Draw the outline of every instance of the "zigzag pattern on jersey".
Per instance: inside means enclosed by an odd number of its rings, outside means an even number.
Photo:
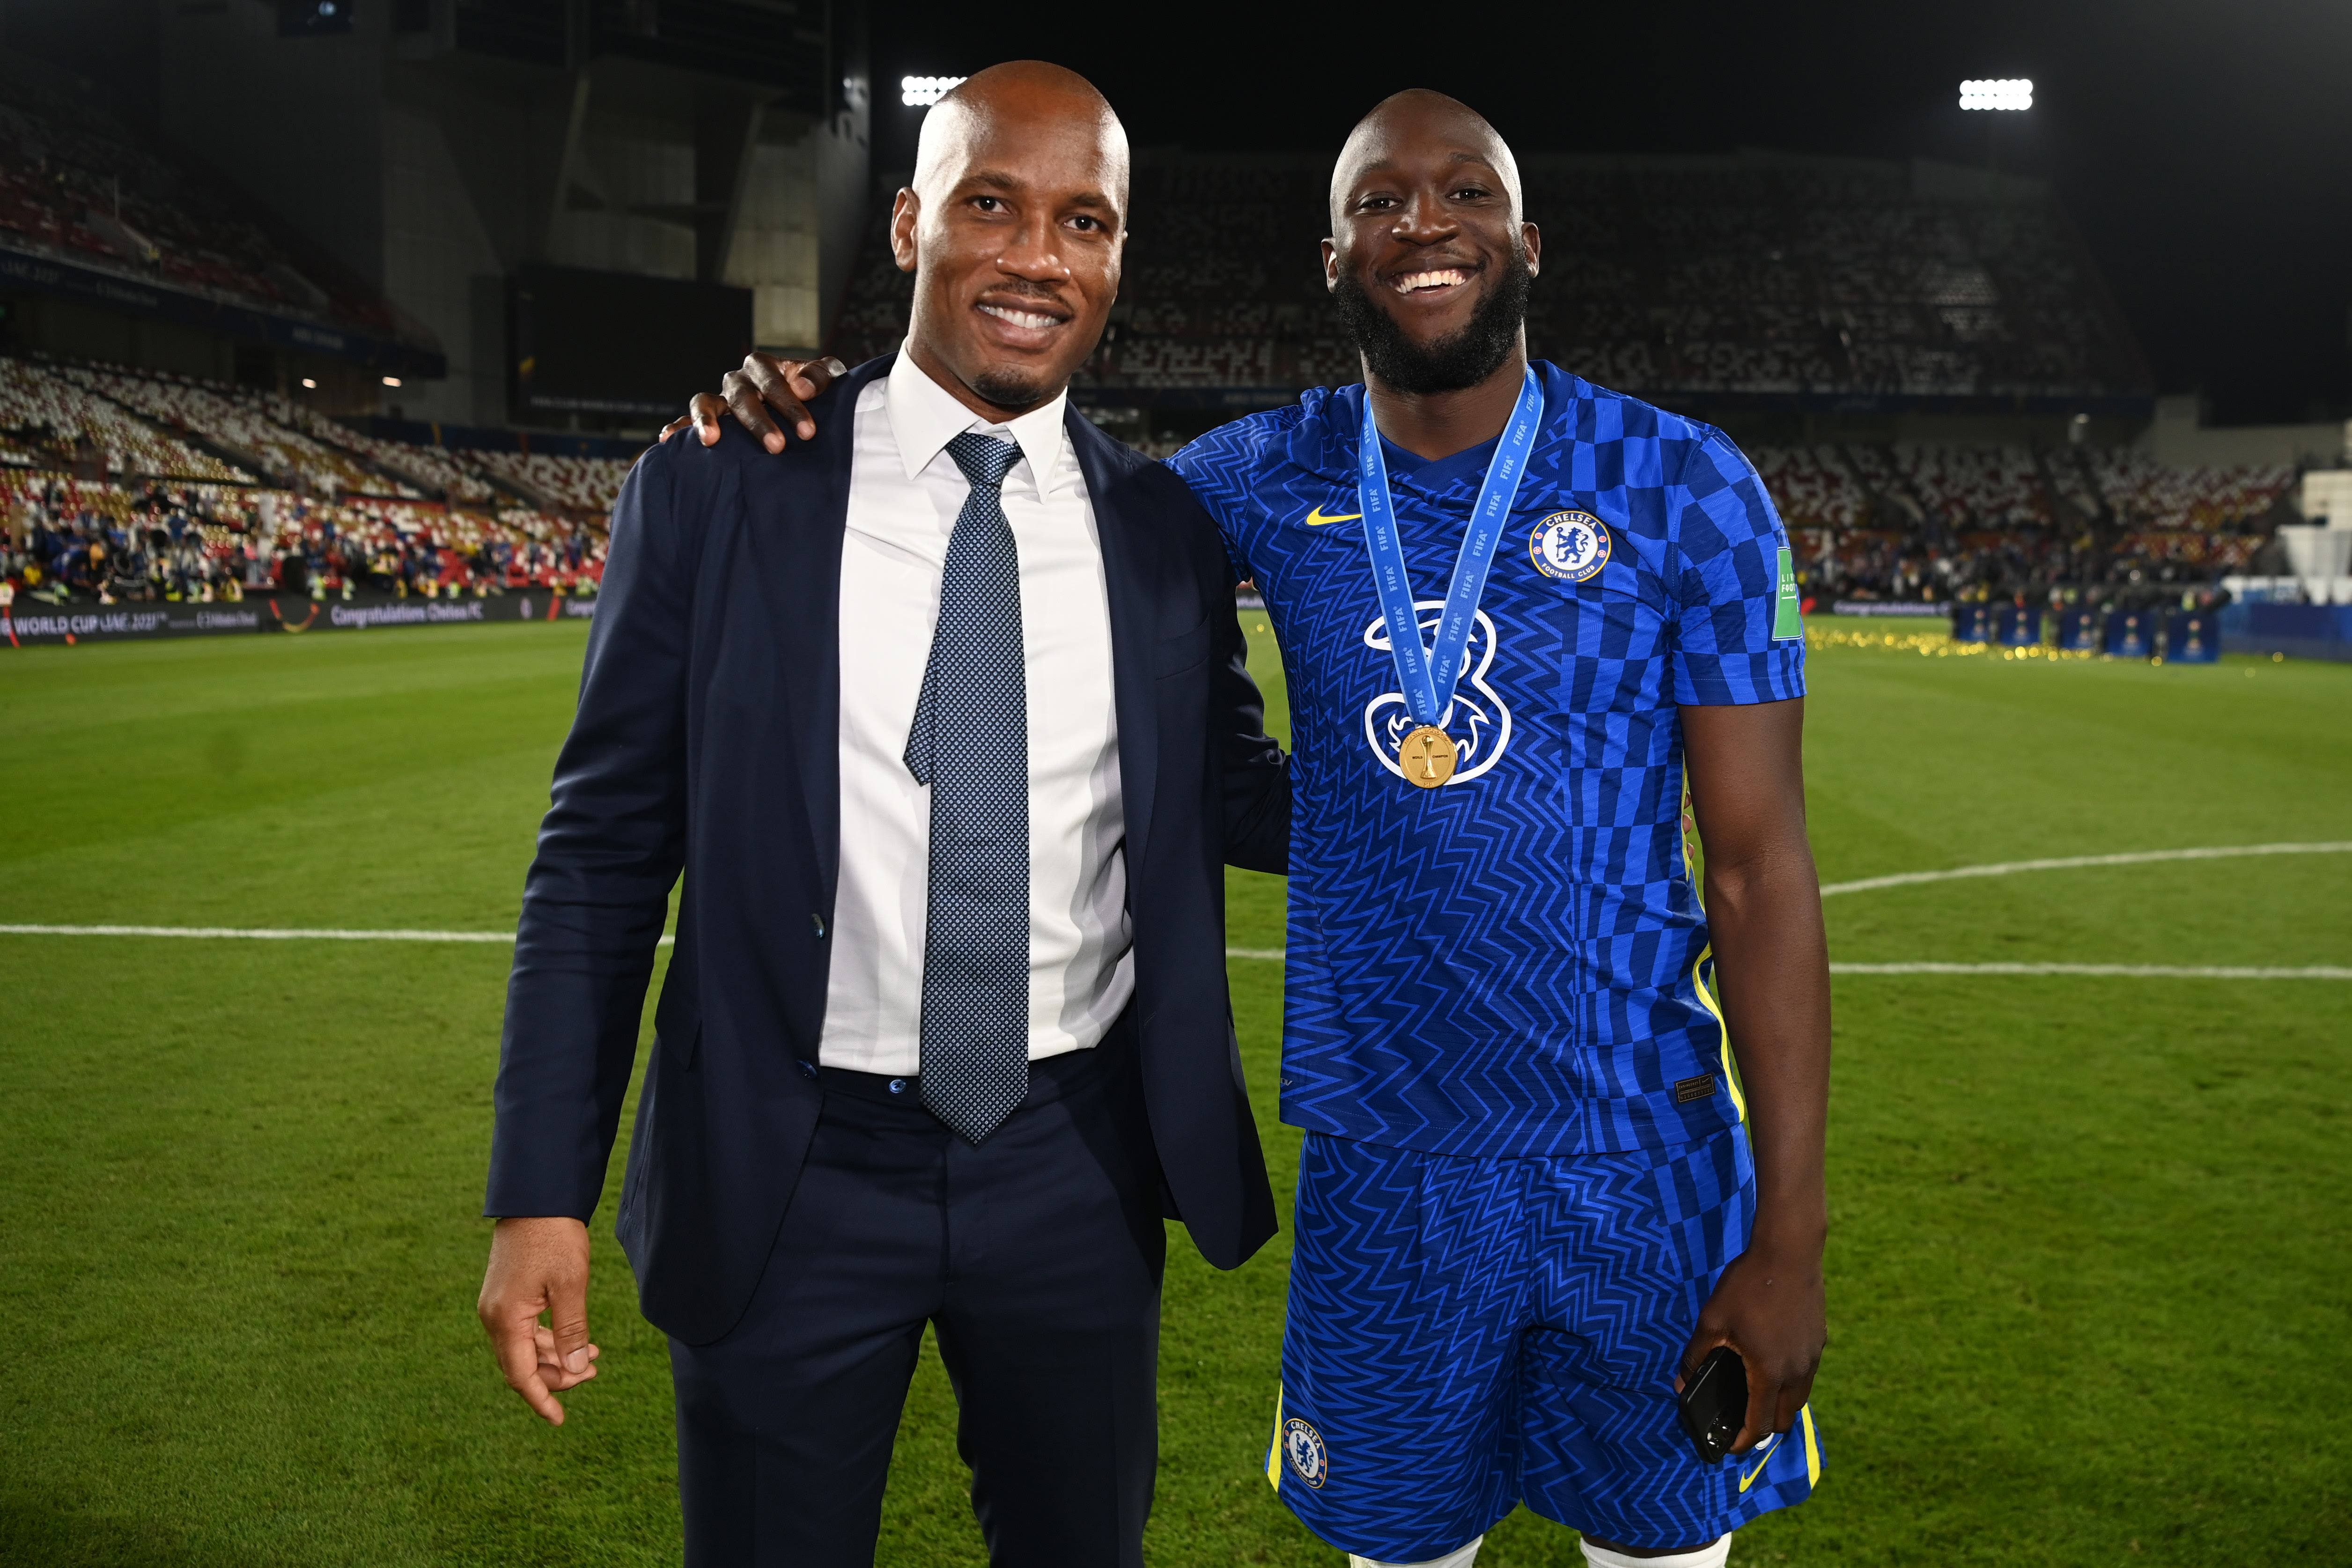
[[[1719,1071],[1720,1028],[1698,998],[1689,971],[1708,938],[1682,852],[1679,704],[1751,702],[1802,695],[1802,644],[1770,642],[1780,525],[1755,473],[1722,434],[1540,364],[1548,415],[1483,602],[1496,649],[1486,679],[1514,716],[1509,747],[1483,777],[1423,792],[1387,772],[1364,738],[1366,706],[1398,685],[1391,654],[1365,641],[1381,614],[1359,523],[1306,520],[1356,512],[1354,455],[1363,389],[1307,392],[1299,406],[1222,426],[1171,460],[1223,527],[1230,554],[1263,591],[1286,660],[1296,751],[1283,1111],[1292,1124],[1432,1153],[1546,1155],[1688,1144],[1737,1120],[1727,1092],[1676,1103],[1675,1084]],[[1481,474],[1442,475],[1433,489],[1399,471],[1391,486],[1416,597],[1433,601],[1448,580]],[[1564,508],[1591,512],[1613,536],[1610,561],[1593,580],[1574,585],[1537,571],[1526,542],[1540,518]]]
[[[1439,1556],[1498,1521],[1517,1502],[1584,1531],[1644,1547],[1695,1544],[1809,1494],[1820,1444],[1809,1427],[1746,1458],[1702,1466],[1678,1427],[1672,1384],[1683,1348],[1724,1264],[1745,1247],[1753,1212],[1752,1170],[1743,1134],[1734,1131],[1685,1149],[1557,1158],[1434,1156],[1311,1134],[1303,1155],[1283,1376],[1283,1411],[1317,1427],[1328,1458],[1320,1489],[1284,1472],[1279,1493],[1308,1526],[1331,1544],[1380,1560],[1408,1563]]]

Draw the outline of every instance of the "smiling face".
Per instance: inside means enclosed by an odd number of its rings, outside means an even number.
[[[1540,267],[1540,235],[1523,219],[1517,167],[1507,148],[1484,120],[1451,98],[1415,89],[1388,99],[1355,128],[1335,168],[1331,194],[1333,236],[1323,243],[1327,282],[1364,355],[1369,374],[1400,392],[1420,394],[1460,390],[1483,381],[1508,361],[1519,344],[1528,284]]]
[[[1129,161],[1124,131],[1098,92],[1072,72],[1036,62],[1016,62],[978,73],[930,110],[922,131],[914,184],[898,194],[891,239],[898,267],[918,275],[909,333],[912,354],[922,368],[974,411],[992,419],[1024,412],[1057,396],[1099,340],[1120,280]]]

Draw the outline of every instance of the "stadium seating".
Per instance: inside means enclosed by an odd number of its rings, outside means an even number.
[[[215,299],[328,321],[382,337],[415,337],[399,328],[382,298],[325,257],[270,227],[184,167],[166,162],[71,81],[13,67],[0,69],[0,246],[171,285]]]
[[[1924,192],[1904,164],[1748,154],[1723,158],[1531,158],[1522,164],[1528,212],[1551,235],[1551,262],[1534,289],[1528,323],[1531,348],[1599,383],[1662,401],[1692,394],[1927,399],[2095,399],[2147,394],[2147,372],[2055,203],[2021,183],[1998,201],[1943,199]],[[1133,172],[1134,225],[1114,328],[1079,381],[1106,389],[1297,388],[1355,379],[1356,356],[1337,329],[1317,257],[1327,227],[1328,161],[1291,155],[1252,157],[1179,153],[1141,154]],[[903,334],[912,282],[891,263],[877,218],[835,336],[835,350],[852,362],[895,347]]]

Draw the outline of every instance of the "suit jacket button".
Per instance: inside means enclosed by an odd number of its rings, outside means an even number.
[[[814,1081],[819,1077],[818,1069],[815,1064],[803,1060],[798,1064],[801,1071],[805,1079]]]
[[[908,1087],[907,1081],[902,1078],[893,1078],[887,1084],[888,1092],[894,1095],[902,1094]]]

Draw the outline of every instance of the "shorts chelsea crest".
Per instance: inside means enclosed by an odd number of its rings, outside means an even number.
[[[1679,1358],[1723,1267],[1746,1247],[1754,1209],[1753,1168],[1744,1127],[1683,1147],[1566,1156],[1454,1156],[1423,1154],[1310,1131],[1303,1153],[1282,1380],[1265,1474],[1301,1521],[1329,1544],[1381,1562],[1418,1562],[1444,1555],[1499,1522],[1517,1504],[1590,1534],[1630,1546],[1668,1548],[1706,1542],[1769,1511],[1804,1500],[1822,1474],[1822,1445],[1809,1406],[1790,1430],[1710,1467],[1700,1462],[1678,1422],[1674,1383]]]

